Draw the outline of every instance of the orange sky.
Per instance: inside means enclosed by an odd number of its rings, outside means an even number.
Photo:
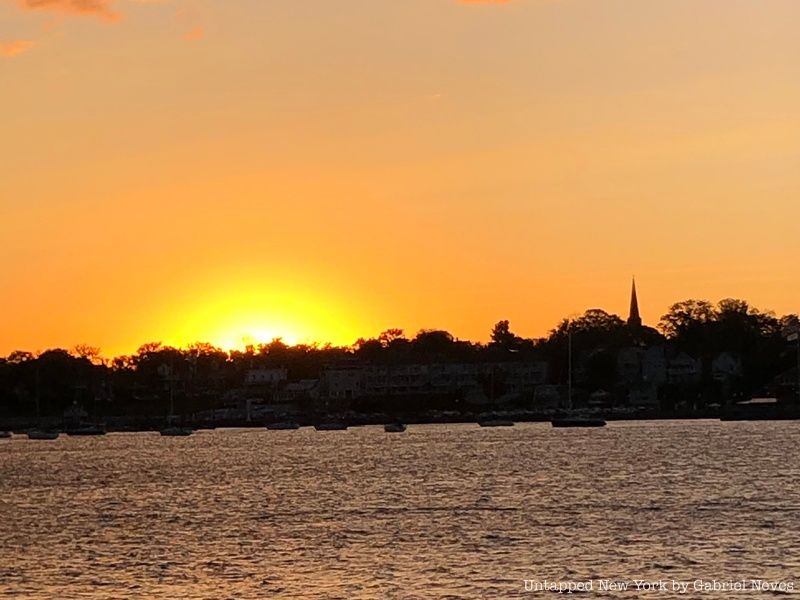
[[[509,2],[460,2],[453,0],[293,0],[289,2],[185,0],[0,0],[0,228],[4,266],[0,274],[0,354],[89,342],[110,355],[133,351],[145,340],[181,344],[201,339],[225,346],[282,335],[290,341],[322,340],[345,344],[388,328],[446,328],[459,337],[484,341],[498,319],[509,319],[516,334],[542,336],[563,316],[596,306],[625,315],[631,275],[636,273],[644,321],[654,324],[672,302],[690,297],[741,297],[780,314],[800,311],[800,37],[798,0],[513,0]]]

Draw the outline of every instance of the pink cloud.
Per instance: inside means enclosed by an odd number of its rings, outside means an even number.
[[[13,57],[28,51],[34,44],[34,42],[29,40],[12,40],[8,41],[0,41],[0,57]]]
[[[191,29],[184,34],[184,39],[190,41],[197,41],[202,40],[205,36],[205,31],[203,27],[197,26]]]
[[[175,16],[178,22],[184,30],[182,36],[184,40],[191,41],[200,41],[206,37],[206,29],[199,20],[196,10],[184,7],[179,9],[175,12]]]
[[[18,5],[23,9],[32,10],[42,10],[82,16],[94,16],[111,21],[118,20],[121,16],[111,8],[111,0],[17,0]]]

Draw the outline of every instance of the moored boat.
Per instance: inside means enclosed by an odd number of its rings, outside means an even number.
[[[181,437],[190,436],[193,432],[191,428],[172,426],[160,430],[160,435],[170,437]]]
[[[565,418],[558,418],[551,420],[552,426],[558,428],[582,428],[603,427],[607,424],[605,420],[597,418],[569,417]]]
[[[384,425],[384,431],[388,433],[401,433],[406,431],[406,425],[402,423],[390,423]]]
[[[28,439],[33,440],[54,440],[58,438],[61,432],[55,431],[31,430],[27,432]]]
[[[12,437],[12,433],[8,431],[2,430],[0,430],[0,439],[7,439]]]
[[[573,411],[572,384],[572,324],[570,320],[567,320],[568,356],[567,403],[567,410],[564,416],[557,416],[551,420],[552,427],[559,428],[594,428],[606,426],[606,421],[602,419],[582,415]],[[635,302],[635,285],[634,283],[633,296]]]
[[[497,419],[486,419],[484,420],[479,420],[478,423],[480,427],[509,427],[514,426],[514,422],[509,420]]]
[[[86,425],[65,430],[65,433],[70,436],[98,436],[106,434],[106,428],[100,425]]]
[[[271,423],[266,426],[268,430],[296,430],[300,428],[299,424],[295,422],[278,422],[274,423]]]
[[[340,431],[348,429],[348,425],[344,423],[332,422],[322,423],[314,425],[316,431]]]

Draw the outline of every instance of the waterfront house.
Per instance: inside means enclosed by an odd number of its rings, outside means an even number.
[[[244,381],[245,385],[252,386],[268,386],[277,384],[287,380],[288,373],[286,368],[281,367],[279,368],[261,368],[251,369],[246,372]]]

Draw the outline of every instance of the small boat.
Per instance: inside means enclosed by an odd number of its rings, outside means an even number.
[[[314,426],[316,431],[340,431],[348,429],[348,425],[344,423],[330,422],[326,423],[321,423]]]
[[[388,433],[401,433],[406,431],[406,426],[402,423],[390,423],[384,425],[384,431]]]
[[[605,420],[597,418],[587,418],[575,417],[573,418],[558,418],[551,421],[551,426],[558,428],[580,428],[603,427],[607,424]]]
[[[82,426],[65,430],[65,433],[70,436],[96,436],[105,435],[106,431],[105,427],[98,425],[85,425],[87,426]]]
[[[160,430],[160,435],[170,437],[181,437],[190,436],[193,432],[191,428],[172,426]]]
[[[0,439],[7,439],[12,437],[12,433],[8,431],[0,430]]]
[[[54,440],[58,438],[61,432],[55,431],[31,430],[27,432],[28,439],[33,440]]]
[[[300,428],[299,424],[295,422],[278,422],[274,423],[271,423],[266,426],[268,430],[296,430]]]
[[[551,420],[552,427],[559,428],[594,428],[606,426],[606,421],[602,419],[580,416],[573,411],[572,382],[572,334],[571,323],[568,319],[567,324],[568,346],[568,373],[567,410],[564,416],[556,417]]]
[[[495,419],[487,419],[485,420],[479,420],[478,423],[480,427],[509,427],[514,426],[514,422],[509,420]]]

